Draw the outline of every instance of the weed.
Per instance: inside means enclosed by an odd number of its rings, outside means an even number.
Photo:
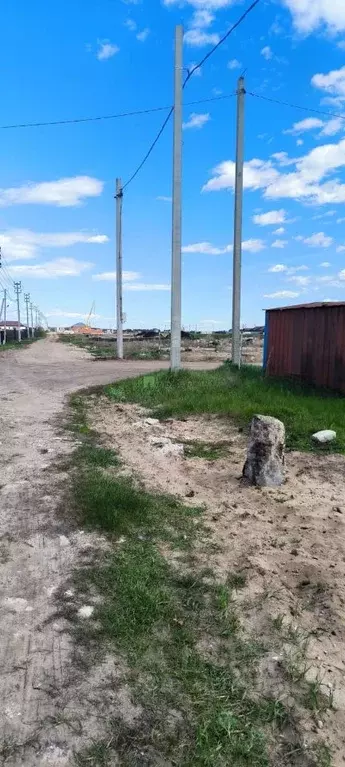
[[[202,458],[210,461],[225,457],[228,452],[228,442],[221,442],[215,443],[189,440],[183,442],[184,446],[184,456],[192,458]]]
[[[278,379],[265,377],[261,369],[246,365],[239,371],[227,363],[216,370],[207,372],[192,371],[179,371],[175,373],[165,371],[132,379],[106,387],[106,394],[117,401],[137,402],[152,409],[155,415],[161,418],[173,416],[179,417],[187,414],[212,413],[230,417],[240,426],[247,426],[254,414],[258,412],[274,416],[285,422],[287,437],[287,446],[292,449],[328,452],[345,452],[345,435],[344,398],[326,390],[318,389],[292,380]],[[312,442],[311,436],[314,432],[325,427],[336,428],[338,439],[321,448]]]
[[[76,767],[110,767],[111,763],[110,759],[112,758],[111,747],[111,742],[103,741],[95,742],[90,746],[77,753],[74,754],[74,760]]]

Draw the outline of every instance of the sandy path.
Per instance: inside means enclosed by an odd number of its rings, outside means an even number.
[[[88,730],[99,727],[91,712],[85,713],[71,693],[66,696],[66,683],[71,677],[69,640],[63,630],[63,624],[55,615],[54,595],[67,578],[80,552],[90,544],[89,535],[64,529],[54,512],[61,502],[62,476],[53,469],[55,460],[71,450],[71,438],[59,432],[57,415],[61,414],[67,394],[80,388],[103,383],[165,367],[165,363],[145,362],[94,362],[84,351],[47,339],[38,342],[28,349],[0,355],[1,430],[0,535],[0,765],[69,765],[73,763],[72,748],[82,743],[84,722]],[[85,700],[85,684],[78,680],[80,697]],[[195,368],[213,367],[204,363],[188,365]]]

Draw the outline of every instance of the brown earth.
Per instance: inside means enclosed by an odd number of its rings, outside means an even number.
[[[271,638],[273,619],[291,639],[282,650],[291,653],[293,647],[306,646],[304,662],[307,679],[320,680],[321,688],[329,698],[333,698],[333,710],[321,715],[304,713],[304,729],[307,741],[316,733],[324,738],[332,747],[334,767],[342,767],[345,763],[345,495],[345,457],[340,455],[322,456],[291,452],[286,457],[286,481],[280,489],[255,489],[244,484],[241,475],[246,449],[246,438],[228,419],[200,417],[162,422],[147,420],[148,413],[138,406],[111,403],[104,399],[91,408],[92,425],[98,430],[105,445],[115,448],[135,476],[139,476],[150,490],[178,495],[187,503],[205,506],[205,520],[211,531],[211,541],[218,546],[208,553],[207,563],[224,581],[230,571],[246,573],[248,586],[238,595],[247,628],[256,636]],[[185,458],[179,445],[192,440],[223,444],[226,455],[212,462],[201,458]],[[262,683],[269,690],[287,697],[283,684],[280,692],[282,657],[279,650],[264,662]]]

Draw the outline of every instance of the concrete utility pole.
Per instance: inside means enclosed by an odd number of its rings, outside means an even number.
[[[30,305],[31,327],[31,338],[34,338],[35,334],[33,318],[33,307],[34,309],[32,302],[31,301]]]
[[[24,299],[26,306],[26,319],[27,335],[27,339],[31,338],[30,337],[30,332],[29,313],[29,309],[30,295],[29,293],[25,293],[24,295]]]
[[[5,345],[7,341],[7,324],[6,326],[7,318],[7,290],[5,287],[4,292],[4,307],[3,312],[4,310],[4,326],[3,341],[3,345]]]
[[[22,339],[21,338],[21,328],[20,307],[20,299],[19,297],[22,291],[21,282],[14,282],[14,288],[16,295],[17,305],[17,309],[18,331],[18,342],[20,343]]]
[[[171,347],[170,364],[173,371],[181,368],[181,202],[182,180],[182,85],[183,63],[183,28],[181,24],[175,27],[175,52],[174,75],[174,117],[173,140],[173,191],[172,214],[172,265],[171,288]]]
[[[237,95],[237,113],[236,136],[236,159],[235,182],[234,225],[233,266],[233,285],[232,308],[232,361],[235,366],[240,367],[241,361],[241,336],[240,325],[241,303],[241,268],[242,246],[242,217],[243,195],[243,174],[244,152],[244,118],[245,84],[244,77],[238,78]]]
[[[39,311],[37,306],[35,306],[35,326],[37,330],[39,327]]]
[[[116,305],[117,327],[117,358],[123,359],[123,322],[122,299],[122,204],[123,194],[121,182],[121,179],[117,178],[116,181],[116,193],[115,197],[116,201]]]

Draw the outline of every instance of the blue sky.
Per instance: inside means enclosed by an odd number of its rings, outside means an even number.
[[[341,0],[262,0],[243,24],[191,79],[185,91],[183,147],[183,325],[202,328],[231,327],[235,97],[205,101],[234,92],[238,75],[246,68],[246,89],[259,95],[345,116],[345,3]],[[0,280],[19,279],[53,324],[70,324],[83,318],[95,300],[95,324],[106,326],[113,324],[115,298],[114,193],[116,175],[126,181],[142,159],[166,112],[110,120],[49,127],[1,130],[0,243],[7,263]],[[76,0],[72,3],[5,1],[1,8],[2,49],[0,125],[90,117],[168,105],[172,102],[174,26],[181,22],[185,28],[184,61],[185,68],[200,60],[247,6],[232,0],[134,0]],[[318,300],[345,300],[345,120],[274,104],[247,94],[245,140],[242,323],[263,323],[263,307]],[[168,326],[170,317],[171,179],[172,128],[170,124],[144,168],[124,194],[123,209],[124,309],[129,327]]]

